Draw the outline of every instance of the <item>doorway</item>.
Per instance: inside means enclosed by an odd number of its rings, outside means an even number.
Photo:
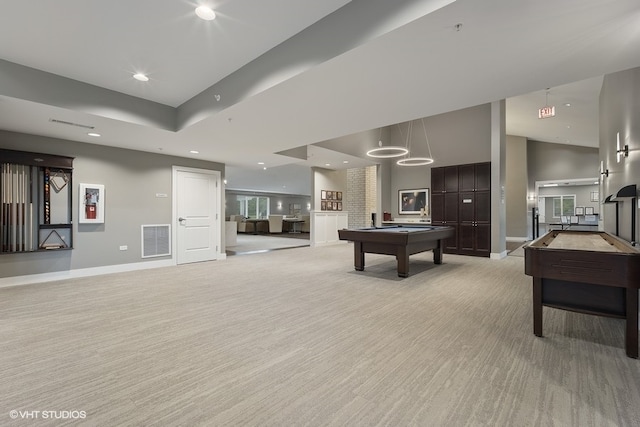
[[[210,170],[173,166],[173,238],[177,264],[181,264],[214,260],[218,259],[221,245],[220,206],[220,172]]]

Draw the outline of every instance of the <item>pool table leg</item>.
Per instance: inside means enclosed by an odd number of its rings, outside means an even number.
[[[543,320],[542,292],[542,278],[538,277],[533,277],[533,318],[534,334],[539,337],[543,336],[542,330]]]
[[[442,264],[442,255],[443,251],[442,246],[442,240],[438,240],[437,245],[437,247],[433,249],[433,256],[434,264]]]
[[[635,358],[639,358],[638,347],[638,294],[639,290],[636,288],[626,287],[626,353],[628,357]]]
[[[354,242],[354,262],[355,270],[358,271],[363,271],[365,266],[365,253],[363,250],[363,243],[361,242]]]
[[[405,278],[409,276],[409,257],[406,246],[400,246],[397,253],[396,257],[397,261],[397,273],[399,277]]]

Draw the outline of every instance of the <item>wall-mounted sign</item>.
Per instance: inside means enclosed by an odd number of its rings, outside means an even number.
[[[539,119],[549,118],[555,116],[555,106],[546,106],[539,109],[539,116],[538,114]]]

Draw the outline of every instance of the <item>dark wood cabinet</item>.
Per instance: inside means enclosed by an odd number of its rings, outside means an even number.
[[[455,231],[454,236],[445,242],[444,253],[449,253],[478,256],[490,256],[491,228],[491,195],[490,190],[491,172],[490,163],[479,163],[438,168],[432,168],[432,206],[431,215],[433,225],[445,225],[453,227]]]

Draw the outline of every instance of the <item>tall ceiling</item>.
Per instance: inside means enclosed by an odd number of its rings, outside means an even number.
[[[316,149],[305,159],[276,153],[401,122],[507,98],[507,133],[545,141],[597,146],[597,97],[603,74],[640,66],[640,3],[636,0],[389,0],[205,0],[104,2],[81,0],[33,1],[3,0],[0,28],[0,129],[224,163],[232,170],[273,168],[285,165],[320,166],[340,160],[335,153]],[[535,113],[548,101],[557,105],[558,120],[538,120]],[[218,13],[214,21],[199,20],[193,9],[206,2]],[[52,119],[88,126],[101,137],[89,137],[88,128],[54,123]],[[144,83],[131,78],[137,72],[147,73],[150,80]],[[354,157],[352,162],[366,166],[370,160]]]

